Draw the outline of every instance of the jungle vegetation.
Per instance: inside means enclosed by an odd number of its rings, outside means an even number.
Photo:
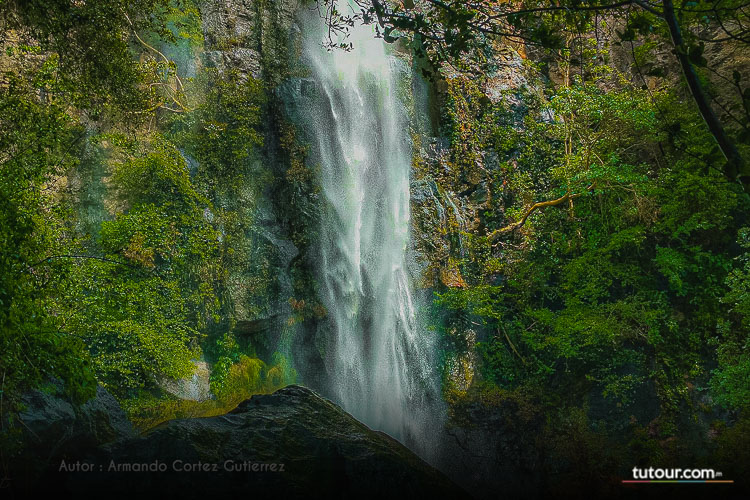
[[[318,3],[331,28],[330,46],[347,50],[340,36],[354,22],[375,23],[386,42],[405,42],[438,95],[436,134],[447,140],[447,169],[425,158],[415,158],[414,177],[433,179],[443,191],[474,204],[476,219],[431,236],[448,241],[448,254],[423,256],[434,266],[450,269],[454,279],[435,283],[435,335],[441,336],[445,365],[444,395],[456,425],[470,425],[475,405],[502,414],[528,441],[570,467],[564,481],[630,464],[694,457],[729,473],[746,460],[750,444],[750,113],[748,5],[744,0],[648,1],[547,1],[355,0],[361,9],[341,13],[327,0]],[[233,272],[256,262],[247,307],[260,310],[273,292],[272,267],[245,245],[253,226],[250,199],[272,186],[313,225],[314,184],[292,130],[276,118],[270,82],[205,67],[189,78],[180,72],[171,49],[197,53],[204,45],[199,4],[193,0],[0,0],[3,52],[0,73],[0,412],[3,430],[13,426],[12,412],[22,392],[54,378],[62,380],[71,397],[84,402],[103,384],[147,427],[173,415],[217,413],[255,392],[269,391],[296,379],[286,358],[236,335],[231,289]],[[186,410],[156,391],[158,379],[188,376],[200,355],[214,363],[211,386],[221,403]],[[490,99],[485,89],[497,71],[493,52],[505,43],[519,53],[531,84],[508,99]],[[316,304],[314,283],[300,270],[290,321],[312,321],[325,315]],[[251,161],[264,151],[271,126],[279,128],[286,175]],[[450,366],[474,359],[470,383],[457,385]],[[291,238],[302,248],[310,236],[292,225]],[[531,434],[549,437],[542,447]]]

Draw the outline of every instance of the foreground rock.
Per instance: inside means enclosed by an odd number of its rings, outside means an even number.
[[[24,395],[22,399],[23,410],[17,415],[21,435],[16,437],[21,441],[20,451],[13,457],[13,463],[23,463],[28,474],[33,474],[35,470],[40,470],[54,463],[58,458],[73,454],[79,454],[91,448],[112,442],[136,437],[136,433],[116,399],[102,387],[98,387],[94,397],[80,405],[72,403],[64,391],[62,381],[52,381],[43,389],[31,391]]]
[[[446,495],[450,498],[467,496],[444,476],[389,436],[370,429],[332,403],[303,387],[289,386],[270,395],[253,396],[228,414],[218,417],[169,421],[142,436],[116,441],[90,449],[76,456],[69,454],[50,465],[43,479],[32,485],[31,489],[45,489],[69,493],[108,492],[109,496],[130,496],[134,494],[161,492],[174,496],[194,497],[199,495],[229,493],[271,493],[282,498],[328,496],[345,497],[362,496],[366,497]]]

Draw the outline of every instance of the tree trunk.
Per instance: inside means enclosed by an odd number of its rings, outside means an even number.
[[[663,0],[663,16],[668,26],[677,57],[693,98],[697,105],[700,113],[727,161],[727,165],[723,170],[726,177],[733,182],[740,182],[746,192],[750,192],[750,173],[746,171],[743,159],[711,107],[707,96],[702,86],[688,55],[676,16],[672,0]]]

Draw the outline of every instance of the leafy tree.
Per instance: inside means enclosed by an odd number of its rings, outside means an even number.
[[[11,395],[49,376],[60,377],[69,382],[68,389],[79,397],[85,397],[94,388],[81,342],[59,331],[54,313],[57,307],[50,300],[51,292],[59,286],[64,286],[71,267],[70,259],[58,258],[65,252],[66,218],[69,214],[54,203],[51,188],[62,173],[77,161],[71,153],[81,136],[81,131],[74,120],[56,100],[40,104],[33,89],[24,80],[12,78],[8,86],[0,88],[0,246],[0,347],[0,371],[4,380],[2,391]]]
[[[200,12],[193,0],[83,1],[8,1],[1,2],[0,23],[8,34],[0,90],[0,130],[2,253],[0,304],[3,355],[0,394],[14,395],[52,375],[66,380],[71,390],[84,398],[94,390],[94,376],[121,398],[137,396],[159,378],[189,375],[207,332],[224,331],[232,322],[227,290],[227,269],[243,266],[256,255],[237,246],[252,223],[249,185],[260,192],[269,176],[252,170],[256,149],[263,144],[259,126],[266,93],[258,80],[219,76],[215,70],[204,70],[196,81],[182,77],[169,54],[202,47]],[[75,184],[80,178],[79,159],[96,147],[110,175],[102,180],[102,221],[89,224],[89,234],[81,234],[73,211],[79,209]],[[169,140],[157,130],[169,131]]]
[[[144,94],[140,92],[141,72],[130,49],[128,34],[143,30],[153,30],[165,35],[167,31],[164,25],[164,15],[168,6],[168,0],[147,0],[127,1],[123,0],[85,1],[3,0],[0,19],[6,30],[12,29],[31,46],[38,46],[42,52],[56,54],[59,60],[60,91],[65,93],[72,102],[92,111],[101,106],[116,104],[125,108],[136,109],[145,107]]]
[[[358,9],[339,9],[335,0],[320,0],[329,28],[329,46],[351,47],[346,40],[347,29],[356,22],[373,23],[387,42],[409,34],[417,43],[417,52],[429,58],[436,67],[444,63],[480,71],[486,67],[487,55],[499,39],[519,42],[528,46],[549,49],[556,53],[572,51],[582,57],[587,39],[605,23],[625,27],[620,34],[621,40],[631,42],[638,36],[644,38],[655,37],[661,42],[671,46],[693,100],[724,159],[721,169],[729,181],[742,183],[746,191],[750,190],[750,167],[743,153],[737,145],[738,140],[746,142],[750,135],[750,93],[740,73],[735,71],[731,76],[738,92],[737,109],[744,109],[744,115],[733,119],[736,125],[731,132],[716,114],[709,94],[695,67],[706,67],[709,63],[703,56],[705,42],[740,44],[750,43],[746,0],[709,0],[676,4],[671,0],[652,2],[647,0],[550,2],[533,0],[528,2],[513,3],[490,0],[478,1],[412,0],[401,2],[387,2],[379,0],[355,0]],[[706,28],[714,28],[722,33],[717,37],[707,39],[700,31]]]
[[[727,407],[734,409],[746,408],[750,399],[750,357],[748,350],[750,319],[750,256],[747,251],[750,246],[748,227],[739,230],[738,242],[745,252],[735,258],[736,264],[727,277],[728,292],[721,299],[722,304],[729,308],[728,315],[719,319],[717,333],[712,343],[717,347],[719,367],[715,371],[711,382],[719,402]]]
[[[185,160],[174,146],[158,138],[142,151],[125,149],[125,160],[114,167],[112,185],[124,208],[112,220],[102,222],[99,245],[107,260],[90,259],[76,269],[76,282],[64,299],[70,308],[65,320],[66,327],[85,341],[91,352],[98,379],[118,393],[151,386],[159,376],[179,378],[192,372],[191,359],[199,356],[199,342],[206,327],[217,320],[218,302],[215,287],[222,277],[221,270],[215,263],[218,256],[219,238],[207,217],[211,209],[207,201],[197,193],[191,181]]]
[[[200,97],[200,101],[191,112],[173,116],[167,123],[174,141],[184,145],[186,149],[198,162],[198,183],[215,199],[223,194],[217,191],[217,183],[224,181],[230,189],[236,191],[251,172],[252,160],[258,149],[263,146],[263,137],[260,129],[263,107],[266,101],[262,82],[253,78],[241,79],[240,74],[219,75],[216,69],[208,68],[194,81],[195,91]]]
[[[438,177],[447,189],[471,191],[482,182],[489,191],[487,203],[482,204],[476,231],[460,233],[464,243],[451,248],[465,282],[440,291],[437,304],[447,310],[448,350],[467,350],[458,336],[469,328],[476,332],[477,381],[466,391],[447,385],[447,396],[454,409],[477,397],[485,405],[488,391],[501,400],[519,391],[534,394],[551,423],[547,433],[565,432],[558,424],[593,403],[606,420],[588,424],[599,433],[603,427],[622,436],[648,423],[662,436],[687,437],[691,425],[705,409],[699,402],[710,384],[716,397],[735,409],[743,399],[746,377],[742,347],[747,336],[740,327],[743,275],[741,256],[731,275],[734,235],[748,207],[746,197],[716,169],[709,168],[703,160],[713,141],[694,109],[669,90],[643,91],[610,69],[599,67],[599,73],[586,80],[574,76],[567,85],[546,89],[545,94],[524,92],[522,112],[482,100],[481,82],[460,74],[449,77],[445,134],[452,138],[449,156],[453,173],[461,168],[460,159],[497,155],[497,164],[476,179]],[[690,137],[672,133],[676,121]],[[636,444],[621,451],[636,454]],[[729,316],[725,303],[737,307]],[[717,357],[721,368],[711,373]],[[548,453],[566,453],[557,447]]]

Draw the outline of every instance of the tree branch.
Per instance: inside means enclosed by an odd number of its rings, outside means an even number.
[[[492,241],[496,239],[500,234],[512,231],[518,229],[523,226],[532,213],[539,209],[558,205],[564,203],[570,199],[570,193],[567,193],[558,199],[535,203],[525,213],[520,221],[509,225],[494,231],[489,235],[489,239]]]
[[[675,12],[672,0],[662,0],[665,21],[669,29],[677,58],[691,93],[701,115],[727,161],[727,166],[724,170],[724,175],[734,182],[741,182],[745,191],[750,191],[750,179],[744,167],[743,159],[711,107],[710,103],[696,72],[689,58]]]
[[[542,202],[538,202],[533,205],[526,211],[521,220],[517,222],[491,232],[488,236],[489,241],[494,241],[501,235],[518,229],[522,227],[530,216],[537,210],[552,206],[556,206],[581,196],[582,193],[573,194],[569,192],[557,199]],[[593,183],[587,190],[590,191],[593,187]]]
[[[175,64],[160,51],[143,40],[138,34],[133,23],[127,13],[124,13],[125,18],[129,24],[136,39],[144,46],[159,55],[169,67],[170,65]],[[184,87],[175,67],[174,76],[177,83],[178,89],[171,89],[174,93],[170,96],[173,102],[179,106],[182,110],[186,112],[190,111],[187,107],[178,100],[176,96],[177,92],[184,92]]]
[[[500,328],[506,340],[514,353],[517,355],[524,365],[528,364],[527,363],[525,359],[518,351],[508,335],[504,328],[500,324]]]

